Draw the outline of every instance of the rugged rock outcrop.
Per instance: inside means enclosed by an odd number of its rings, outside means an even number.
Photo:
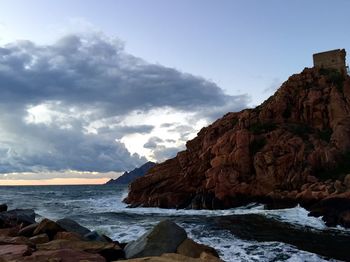
[[[7,211],[8,207],[7,204],[0,204],[0,212],[2,212]]]
[[[219,257],[218,253],[217,252],[214,248],[201,244],[197,243],[194,241],[188,238],[187,237],[177,248],[177,253],[183,255],[188,256],[186,257],[200,258],[201,254],[204,252],[208,254],[210,254],[214,257]]]
[[[175,253],[166,253],[160,256],[145,257],[141,258],[129,259],[125,261],[134,262],[178,262],[182,261],[191,262],[223,262],[223,261],[216,257],[211,255],[211,254],[204,252],[202,252],[199,258],[194,258]]]
[[[13,210],[0,212],[0,228],[4,228],[9,227],[20,224],[24,226],[30,225],[34,223],[35,223],[35,214],[34,210],[30,209],[15,209]]]
[[[144,206],[148,207],[209,209],[228,208],[245,204],[252,201],[267,203],[269,207],[280,207],[291,206],[299,203],[308,208],[321,201],[336,202],[350,199],[349,194],[342,193],[350,191],[350,177],[346,176],[350,171],[350,77],[342,75],[336,71],[314,68],[310,69],[306,68],[301,73],[291,76],[274,95],[254,109],[247,109],[237,113],[229,113],[200,131],[195,139],[187,142],[185,151],[179,152],[176,157],[155,166],[143,177],[137,179],[130,186],[130,191],[125,201],[132,206]],[[341,219],[336,214],[328,224],[332,225],[339,223],[345,225],[349,223],[350,215],[343,210]],[[326,204],[316,210],[318,215],[329,212]]]
[[[187,237],[186,231],[175,223],[169,220],[162,221],[152,229],[147,232],[137,240],[130,243],[126,245],[125,250],[125,254],[126,258],[137,258],[151,256],[159,256],[165,253],[175,253],[178,247]]]
[[[47,234],[50,239],[51,241],[56,234],[57,233],[62,231],[66,231],[55,222],[46,218],[45,218],[38,224],[33,233],[33,235]]]
[[[106,261],[104,257],[98,254],[87,253],[87,252],[71,249],[57,249],[59,250],[42,251],[38,251],[34,252],[31,256],[25,256],[14,261],[19,262],[46,262],[50,261],[69,262],[78,262],[76,261],[85,262],[104,262]],[[15,260],[10,260],[13,261]]]
[[[90,230],[85,227],[82,226],[75,221],[68,218],[64,218],[56,221],[56,222],[59,226],[65,230],[70,232],[74,232],[83,236],[91,232]]]
[[[187,238],[186,231],[174,223],[168,220],[161,222],[143,236],[129,244],[125,243],[123,244],[95,231],[91,231],[72,220],[67,218],[54,221],[45,218],[39,223],[27,224],[35,213],[31,210],[18,210],[0,211],[0,262],[15,262],[34,261],[38,262],[57,261],[65,262],[82,261],[90,262],[103,261],[109,262],[124,259],[126,254],[132,257],[138,257],[143,261],[208,261],[219,262],[218,254],[215,249],[195,242]],[[149,258],[140,258],[148,255],[155,255],[160,257]],[[171,252],[175,254],[169,254],[164,258],[163,253]]]
[[[116,185],[121,184],[119,185],[128,184],[132,182],[136,179],[145,175],[152,167],[156,165],[156,163],[149,161],[141,166],[129,172],[125,172],[124,174],[119,177],[115,179],[111,179],[105,183],[107,184],[105,185]]]

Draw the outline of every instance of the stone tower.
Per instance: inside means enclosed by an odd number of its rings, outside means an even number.
[[[333,50],[319,53],[313,54],[313,57],[314,67],[324,68],[331,69],[335,69],[344,74],[347,74],[347,69],[345,60],[346,54],[346,53],[345,49],[335,49],[337,50]]]

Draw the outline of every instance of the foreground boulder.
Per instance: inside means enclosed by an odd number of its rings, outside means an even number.
[[[42,220],[35,229],[33,233],[33,235],[46,234],[48,235],[49,239],[53,239],[56,233],[62,231],[66,231],[55,222],[46,218]]]
[[[108,242],[112,242],[112,240],[106,236],[97,232],[98,231],[94,231],[90,232],[84,235],[84,238],[87,240],[93,241]]]
[[[0,262],[15,261],[24,257],[24,256],[28,256],[31,255],[32,251],[33,250],[26,245],[15,245],[11,244],[13,245],[1,245],[0,248]]]
[[[40,223],[33,223],[28,225],[28,222],[34,222],[35,213],[31,210],[12,210],[0,212],[2,220],[0,231],[0,262],[78,262],[108,262],[125,259],[125,252],[128,252],[129,257],[160,256],[139,260],[143,261],[211,261],[215,262],[219,261],[215,250],[204,245],[198,244],[187,238],[186,231],[176,224],[167,220],[161,222],[151,230],[145,234],[139,239],[126,245],[113,240],[107,236],[88,229],[69,219],[63,219],[56,222],[45,218]],[[169,252],[177,252],[177,254],[164,254]]]
[[[93,241],[85,241],[73,240],[57,239],[59,240],[54,240],[44,244],[37,245],[37,249],[40,251],[49,251],[65,249],[70,249],[87,252],[95,254],[99,254],[104,257],[109,261],[124,258],[124,251],[117,244],[113,243],[109,243]]]
[[[20,229],[20,232],[19,230],[18,235],[23,236],[29,237],[33,236],[33,234],[36,229],[38,225],[38,223],[33,223],[33,224],[26,226]]]
[[[34,210],[30,209],[16,209],[12,210],[3,212],[0,213],[0,228],[10,227],[18,225],[26,226],[35,223],[35,214]]]
[[[29,241],[35,244],[41,244],[49,242],[49,238],[48,235],[44,233],[44,234],[37,235],[30,238],[29,237]]]
[[[33,244],[28,238],[19,236],[20,237],[12,237],[0,236],[0,245],[14,244],[23,245],[33,246]]]
[[[198,258],[194,258],[174,253],[167,253],[160,256],[145,257],[141,258],[128,259],[127,261],[132,262],[181,262],[210,262],[223,262],[219,258],[215,257],[210,254],[203,252]]]
[[[43,251],[38,251],[34,253],[30,256],[23,257],[18,261],[29,262],[64,262],[75,262],[79,261],[83,262],[105,262],[106,260],[101,255],[97,254],[93,254],[86,252],[77,250],[69,249],[59,249],[61,250]]]
[[[54,240],[62,239],[69,240],[84,240],[84,238],[80,235],[74,232],[57,232],[55,236],[54,235]],[[47,240],[46,242],[48,242]]]
[[[185,256],[195,258],[199,258],[203,252],[211,255],[218,258],[219,256],[217,252],[214,248],[201,244],[196,243],[196,242],[191,239],[185,239],[177,248],[177,253]]]
[[[7,211],[8,207],[7,204],[0,204],[0,212],[2,212]]]
[[[155,166],[143,177],[136,179],[130,186],[130,190],[125,202],[132,206],[175,208],[212,209],[229,208],[246,204],[252,201],[266,203],[271,207],[290,207],[298,203],[307,208],[330,196],[339,195],[345,199],[350,196],[340,194],[350,191],[350,153],[350,77],[342,75],[336,71],[312,68],[290,77],[273,96],[254,109],[248,109],[235,113],[229,113],[209,126],[201,130],[193,140],[187,142],[185,151],[179,152],[176,157]],[[342,224],[342,219],[334,219]]]
[[[12,237],[17,236],[20,230],[20,226],[18,226],[20,225],[8,228],[4,228],[0,229],[0,236],[8,236]]]
[[[126,258],[133,258],[151,256],[159,256],[165,253],[175,253],[178,247],[187,237],[186,231],[173,222],[168,220],[164,220],[158,224],[152,229],[135,241],[129,243],[125,248],[125,252]]]
[[[90,230],[85,227],[80,225],[80,224],[73,220],[68,218],[64,218],[56,221],[56,222],[59,226],[65,230],[70,232],[74,232],[80,235],[81,236],[83,236],[91,232],[90,231]]]

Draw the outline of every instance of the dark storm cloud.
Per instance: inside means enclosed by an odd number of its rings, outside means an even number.
[[[129,170],[145,162],[146,159],[137,155],[130,155],[129,151],[125,148],[124,144],[115,140],[113,134],[105,135],[89,134],[83,133],[80,128],[61,129],[56,126],[36,125],[23,123],[15,114],[7,114],[8,118],[3,115],[0,116],[0,121],[6,128],[7,133],[0,137],[0,173],[13,172],[60,170],[66,170],[97,171],[101,172]]]
[[[75,35],[70,35],[49,46],[40,46],[28,41],[22,41],[7,45],[0,50],[0,84],[3,92],[0,101],[5,102],[36,104],[48,100],[61,101],[67,104],[83,105],[87,107],[98,108],[105,114],[123,114],[135,109],[144,110],[166,106],[187,111],[192,110],[197,110],[202,107],[225,105],[229,100],[238,98],[242,101],[235,106],[240,107],[247,101],[245,96],[232,97],[224,94],[222,90],[216,84],[201,78],[159,65],[151,64],[126,53],[118,42],[97,36],[82,37]]]
[[[113,136],[118,139],[122,138],[124,135],[129,134],[139,133],[140,134],[146,134],[151,132],[154,128],[154,126],[150,125],[137,125],[133,126],[122,126],[108,127],[110,126],[102,127],[97,129],[99,135],[109,135]]]
[[[162,66],[148,63],[125,52],[120,41],[110,39],[101,35],[69,35],[50,45],[38,45],[30,41],[19,41],[0,47],[0,172],[8,172],[73,169],[91,171],[115,171],[128,170],[146,161],[138,155],[132,155],[118,139],[130,133],[150,133],[154,126],[144,125],[129,126],[116,123],[96,128],[97,134],[87,132],[86,128],[91,122],[111,118],[121,118],[131,112],[146,112],[151,109],[167,107],[184,112],[196,113],[198,117],[213,120],[219,115],[246,107],[249,98],[245,95],[235,96],[227,96],[216,84],[205,79]],[[60,112],[47,122],[25,122],[28,108],[46,103],[53,103],[55,110]],[[154,154],[158,161],[174,154],[175,148],[156,148]],[[164,127],[171,127],[171,124],[163,123]]]

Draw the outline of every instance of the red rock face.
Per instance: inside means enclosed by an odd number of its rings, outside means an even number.
[[[309,206],[321,200],[332,197],[350,190],[349,185],[344,182],[345,175],[350,171],[350,77],[342,77],[338,74],[320,69],[305,69],[302,73],[291,76],[273,96],[254,109],[247,109],[237,113],[229,113],[200,131],[195,139],[187,142],[185,151],[178,153],[176,157],[157,165],[149,171],[146,176],[139,178],[130,185],[130,192],[125,201],[133,206],[153,206],[169,208],[227,208],[253,201],[290,204],[297,202]]]

